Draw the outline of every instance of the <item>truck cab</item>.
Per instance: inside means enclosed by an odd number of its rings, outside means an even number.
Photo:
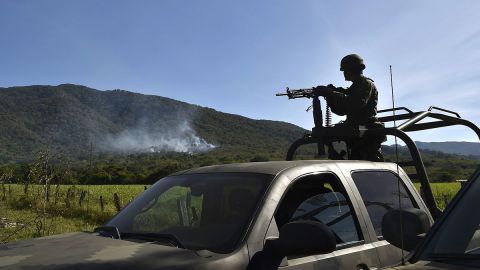
[[[222,165],[194,169],[176,174],[159,182],[150,189],[156,194],[139,206],[135,201],[106,225],[116,227],[122,232],[136,231],[143,232],[148,231],[172,234],[187,248],[210,251],[213,261],[204,264],[223,265],[230,269],[309,269],[318,267],[328,269],[374,269],[398,264],[403,256],[401,250],[383,239],[381,225],[384,214],[393,209],[414,207],[429,213],[428,209],[405,172],[392,163],[379,163],[364,161],[281,161],[271,162]],[[335,237],[334,248],[327,252],[315,250],[314,237],[305,236],[303,231],[289,232],[304,250],[274,251],[268,246],[282,238],[281,229],[289,223],[311,221],[326,225]],[[149,220],[164,219],[155,204],[167,204],[169,211],[176,209],[176,213],[170,213],[170,223],[161,226]],[[173,179],[179,182],[163,191],[157,187]],[[304,249],[309,244],[313,244],[312,251]],[[296,246],[292,241],[288,246]],[[431,215],[428,220],[433,223]]]

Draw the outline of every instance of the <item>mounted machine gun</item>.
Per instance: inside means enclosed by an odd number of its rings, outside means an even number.
[[[285,93],[277,93],[276,96],[286,96],[290,99],[305,98],[312,98],[312,105],[308,107],[307,112],[311,109],[313,109],[312,111],[314,122],[314,126],[311,133],[304,136],[305,140],[306,138],[315,137],[317,140],[317,150],[318,156],[325,156],[325,145],[328,149],[328,159],[339,160],[344,159],[347,151],[343,151],[340,153],[338,153],[333,146],[332,141],[325,141],[323,140],[325,136],[320,136],[323,132],[323,128],[327,127],[331,127],[331,113],[330,108],[326,105],[326,114],[325,118],[326,126],[323,125],[323,114],[319,98],[320,96],[316,90],[322,88],[329,89],[325,86],[318,86],[320,87],[312,88],[290,90],[287,86]]]

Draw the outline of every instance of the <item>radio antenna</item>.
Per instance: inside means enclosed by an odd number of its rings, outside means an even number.
[[[401,191],[400,187],[399,162],[398,145],[397,141],[397,137],[396,135],[394,136],[395,140],[395,151],[396,159],[397,177],[398,177],[397,181],[398,197],[399,209],[401,210],[402,206],[401,205]],[[389,66],[390,70],[391,94],[393,111],[392,109],[393,116],[394,128],[397,129],[396,119],[395,108],[394,88],[393,87],[393,78],[392,65]],[[400,223],[401,245],[401,261],[402,265],[405,265],[404,245],[403,237],[404,233],[403,226],[402,213],[400,210]]]

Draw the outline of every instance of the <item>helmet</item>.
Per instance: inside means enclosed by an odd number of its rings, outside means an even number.
[[[355,54],[351,54],[342,58],[340,66],[340,71],[360,71],[364,70],[366,66],[365,65],[363,60],[359,55]]]

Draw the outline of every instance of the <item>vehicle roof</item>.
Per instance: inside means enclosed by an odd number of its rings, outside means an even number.
[[[178,172],[172,175],[192,174],[207,173],[236,172],[249,173],[259,173],[275,175],[284,170],[295,167],[301,167],[313,165],[330,164],[337,164],[342,166],[355,165],[357,168],[362,165],[369,169],[377,167],[378,168],[385,168],[386,165],[390,167],[394,163],[375,162],[356,160],[298,160],[296,161],[275,161],[261,162],[239,163],[217,165],[195,168]]]

